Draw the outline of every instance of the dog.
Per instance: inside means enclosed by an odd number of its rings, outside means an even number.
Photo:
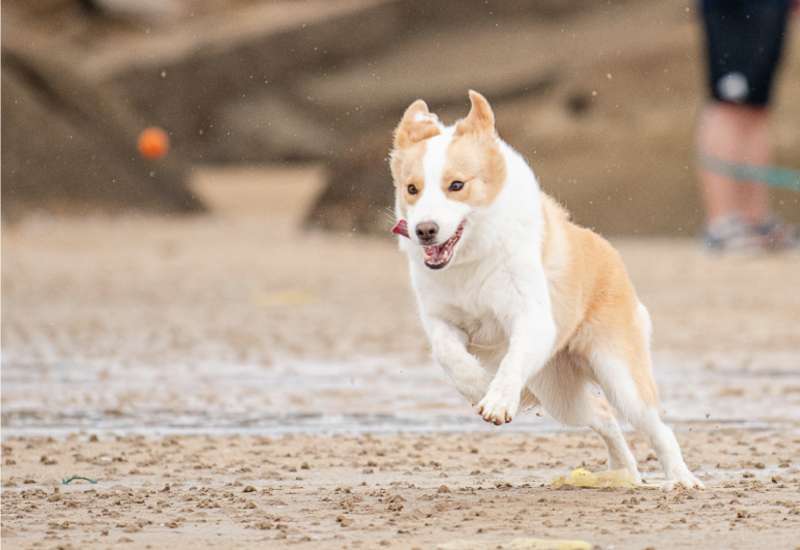
[[[541,191],[536,177],[524,158],[497,135],[493,110],[484,96],[471,90],[469,115],[450,126],[443,125],[422,99],[410,104],[396,128],[389,160],[395,188],[396,233],[402,236],[398,244],[407,257],[422,324],[431,344],[433,357],[486,422],[501,425],[512,421],[521,410],[540,404],[556,420],[571,426],[588,426],[600,435],[608,448],[608,469],[625,469],[638,484],[642,479],[613,409],[651,439],[665,473],[665,487],[702,488],[702,483],[688,470],[673,431],[659,418],[657,389],[651,372],[649,313],[639,300],[617,251],[602,237],[571,222],[568,214],[557,202]]]

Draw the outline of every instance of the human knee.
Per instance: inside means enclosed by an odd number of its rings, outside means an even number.
[[[717,101],[712,101],[710,108],[712,112],[712,124],[715,119],[727,127],[736,127],[743,131],[748,131],[754,128],[767,123],[768,117],[768,110],[766,106],[751,105]]]

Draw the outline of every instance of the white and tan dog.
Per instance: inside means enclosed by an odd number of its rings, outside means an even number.
[[[637,482],[642,479],[608,401],[636,428],[649,435],[666,474],[666,488],[703,486],[686,466],[674,434],[659,418],[657,390],[652,377],[649,344],[651,328],[648,312],[639,301],[618,254],[602,237],[571,222],[566,211],[541,191],[533,173],[522,156],[497,136],[492,108],[483,96],[470,90],[471,109],[467,117],[446,128],[420,99],[409,106],[395,132],[390,164],[396,190],[396,232],[410,237],[399,242],[407,256],[421,318],[436,361],[444,368],[460,391],[488,422],[500,425],[511,421],[522,408],[541,404],[548,413],[565,424],[592,427],[607,443],[610,469],[627,469]],[[599,385],[606,398],[593,388]]]

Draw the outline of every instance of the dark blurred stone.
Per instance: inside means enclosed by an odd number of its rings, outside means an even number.
[[[371,232],[388,232],[394,222],[393,205],[393,185],[388,164],[388,154],[391,144],[391,132],[376,131],[350,143],[346,150],[342,150],[327,163],[328,184],[312,206],[304,224],[309,228],[340,231]]]
[[[14,51],[4,43],[2,55],[2,214],[4,220],[15,218],[30,210],[64,211],[82,213],[100,210],[117,211],[129,209],[158,212],[194,212],[204,210],[201,203],[185,186],[186,165],[172,155],[154,163],[139,158],[136,147],[138,131],[143,127],[116,97],[103,92],[72,74],[68,61],[50,51],[46,57],[32,52]]]
[[[569,114],[578,117],[582,116],[588,113],[591,107],[591,96],[587,92],[575,91],[568,94],[565,99],[564,104],[566,109]]]
[[[285,133],[279,130],[274,137],[267,136],[263,127],[254,130],[260,148],[249,142],[254,133],[243,131],[242,115],[248,112],[258,117],[259,101],[264,110],[277,109],[282,117],[299,121],[305,126],[322,115],[306,97],[296,95],[293,85],[303,72],[325,67],[332,69],[376,49],[390,46],[385,37],[399,34],[402,20],[394,3],[367,1],[360,4],[332,2],[328,4],[296,2],[292,11],[267,3],[256,3],[244,9],[232,9],[184,26],[180,31],[180,49],[169,51],[170,40],[164,40],[167,51],[159,52],[143,43],[141,54],[104,66],[101,62],[93,78],[110,83],[124,94],[134,108],[153,122],[169,128],[179,139],[181,152],[194,161],[238,162],[244,160],[270,161],[286,158],[287,143],[279,141]],[[293,101],[276,105],[275,97],[293,97]],[[317,146],[311,146],[312,152],[320,150]]]
[[[229,134],[219,139],[215,147],[208,152],[206,161],[228,163],[234,159],[238,162],[263,162],[268,154],[269,160],[303,161],[316,160],[329,156],[336,147],[336,134],[329,122],[313,112],[298,108],[296,98],[278,93],[265,93],[247,100],[229,104],[220,111],[221,116],[227,123]]]

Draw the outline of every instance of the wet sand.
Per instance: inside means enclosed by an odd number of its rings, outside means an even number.
[[[491,547],[522,537],[582,539],[606,548],[795,548],[800,542],[800,301],[796,286],[800,256],[709,259],[689,240],[616,240],[640,294],[655,320],[654,355],[665,415],[675,427],[689,464],[707,484],[705,492],[664,494],[656,489],[573,490],[550,488],[549,481],[580,465],[602,470],[605,456],[600,440],[581,430],[565,430],[535,411],[500,429],[483,424],[431,363],[416,317],[403,259],[389,239],[297,232],[298,215],[316,187],[316,172],[201,172],[198,187],[218,208],[213,216],[187,219],[137,218],[31,219],[3,229],[2,544],[7,548],[206,547],[432,547],[455,540]],[[641,436],[627,435],[651,486],[659,480],[657,463]],[[61,485],[60,479],[75,474],[98,480]]]
[[[290,435],[275,438],[224,436],[123,437],[75,435],[64,440],[12,439],[5,442],[3,476],[3,543],[5,547],[110,547],[125,542],[132,548],[261,547],[433,548],[451,540],[474,541],[486,548],[522,537],[585,539],[604,548],[794,548],[800,528],[799,472],[795,460],[800,453],[800,436],[777,429],[750,431],[731,429],[680,432],[689,464],[711,482],[707,491],[665,493],[658,488],[557,490],[547,486],[554,476],[582,463],[592,470],[604,468],[602,443],[589,433],[485,433],[336,436]],[[630,437],[644,473],[656,476],[657,461],[640,437]],[[77,473],[99,480],[96,486],[79,480],[68,486],[59,485],[60,476]]]

